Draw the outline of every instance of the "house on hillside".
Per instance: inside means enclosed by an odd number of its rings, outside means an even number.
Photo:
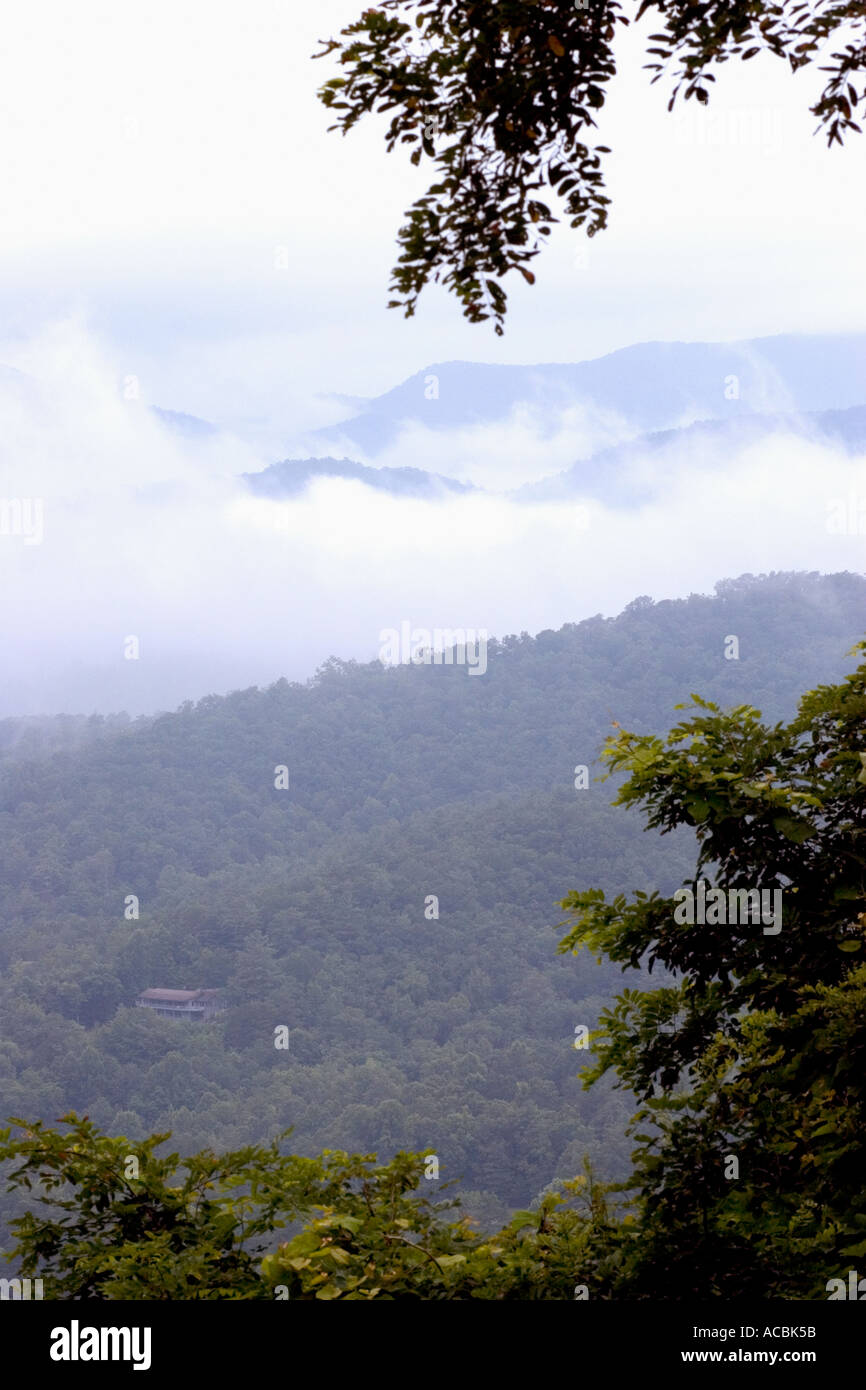
[[[150,988],[141,992],[136,999],[136,1006],[153,1010],[163,1017],[195,1021],[204,1020],[212,1017],[226,1007],[221,997],[221,991],[217,989],[180,990],[174,989]]]

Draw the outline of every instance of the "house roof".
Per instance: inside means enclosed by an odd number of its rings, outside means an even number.
[[[205,992],[198,990],[186,990],[151,988],[141,992],[139,997],[149,999],[171,1002],[189,1002],[200,997]]]

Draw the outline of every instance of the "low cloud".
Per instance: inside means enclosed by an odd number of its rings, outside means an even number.
[[[615,414],[589,405],[559,404],[551,401],[549,409],[518,403],[505,420],[446,430],[433,430],[413,421],[402,427],[396,442],[370,460],[379,466],[411,466],[453,477],[492,491],[507,491],[565,469],[577,458],[631,438],[634,432],[627,422]]]
[[[237,476],[268,462],[235,438],[186,439],[170,431],[140,400],[125,397],[124,375],[79,324],[66,323],[29,346],[18,362],[30,376],[0,375],[0,574],[4,667],[1,714],[127,709],[133,713],[175,706],[180,700],[286,677],[303,680],[329,655],[370,660],[378,654],[381,631],[407,620],[420,627],[485,629],[491,636],[554,627],[600,612],[614,614],[640,592],[659,599],[710,590],[720,577],[777,570],[862,570],[866,527],[866,462],[798,438],[778,436],[730,455],[721,448],[696,460],[683,450],[634,465],[655,494],[644,503],[613,507],[584,496],[567,502],[522,504],[502,496],[473,495],[430,501],[396,499],[355,482],[320,478],[300,498],[279,502],[251,496]],[[515,425],[406,438],[380,462],[429,468],[474,481],[509,485],[559,471],[573,461],[584,419],[567,420],[553,435],[528,414]],[[23,532],[26,500],[41,502],[43,533],[38,544]],[[139,640],[138,659],[124,656],[129,637]]]
[[[411,418],[402,423],[394,441],[371,456],[349,433],[341,434],[337,425],[329,433],[327,450],[312,436],[306,437],[310,455],[342,455],[376,467],[412,467],[448,476],[490,491],[505,492],[567,468],[575,459],[634,437],[634,426],[613,411],[597,407],[590,403],[574,403],[573,393],[542,383],[544,399],[540,402],[517,402],[505,418],[458,426],[432,427]]]

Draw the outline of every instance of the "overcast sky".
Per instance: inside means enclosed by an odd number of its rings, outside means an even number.
[[[30,0],[6,10],[0,65],[0,286],[6,342],[0,341],[0,360],[11,361],[39,320],[74,311],[119,353],[149,400],[229,422],[259,415],[287,428],[334,417],[316,393],[376,394],[433,360],[575,361],[647,338],[713,339],[866,326],[866,280],[862,273],[865,142],[829,151],[806,108],[818,85],[817,73],[790,74],[780,62],[764,57],[720,70],[713,107],[669,117],[662,83],[652,89],[640,63],[651,19],[620,37],[621,65],[598,135],[615,149],[608,166],[614,206],[610,230],[590,244],[565,226],[538,265],[538,286],[509,285],[513,308],[504,342],[488,326],[465,326],[456,303],[431,290],[413,322],[384,307],[400,214],[426,182],[401,153],[385,154],[380,127],[327,135],[328,115],[314,94],[334,66],[309,60],[318,42],[360,13],[362,0],[232,0],[75,0]],[[289,270],[275,268],[275,247],[287,247]]]

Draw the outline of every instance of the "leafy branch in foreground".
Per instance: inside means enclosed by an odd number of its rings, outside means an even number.
[[[727,713],[693,695],[694,713],[662,739],[618,731],[604,753],[610,772],[628,772],[616,803],[642,807],[648,827],[664,833],[690,826],[699,843],[695,877],[673,899],[640,893],[608,903],[599,891],[572,894],[563,901],[570,927],[560,951],[592,950],[631,968],[661,966],[669,981],[655,991],[624,990],[602,1018],[595,1062],[583,1078],[589,1086],[610,1069],[645,1102],[636,1123],[654,1127],[639,1138],[630,1190],[636,1191],[640,1245],[629,1280],[632,1296],[648,1296],[662,1274],[673,1298],[742,1292],[787,1297],[812,1297],[830,1269],[866,1248],[866,1198],[862,1183],[866,1121],[866,759],[866,662],[841,684],[808,693],[790,725],[763,726],[756,710],[743,707]],[[783,903],[780,922],[739,910],[764,894]],[[701,922],[678,911],[679,904],[700,899],[713,907]]]
[[[866,67],[866,6],[859,0],[768,4],[758,0],[642,0],[630,20],[617,0],[381,0],[324,45],[315,58],[333,56],[344,72],[325,81],[319,95],[344,135],[373,112],[389,116],[385,147],[408,146],[413,165],[431,159],[435,172],[428,190],[411,205],[397,239],[401,251],[392,274],[392,306],[414,315],[420,294],[430,280],[440,281],[457,296],[470,323],[491,319],[501,335],[508,301],[502,282],[513,269],[533,284],[531,264],[557,220],[547,194],[558,196],[570,225],[593,236],[607,226],[609,201],[603,190],[602,158],[610,148],[592,141],[609,82],[616,72],[615,38],[618,28],[652,13],[661,30],[648,36],[646,68],[672,81],[671,109],[679,96],[706,105],[717,67],[733,58],[748,61],[762,51],[786,61],[793,72],[823,58],[819,70],[828,74],[821,97],[810,107],[831,144],[860,129],[854,117],[866,91],[854,85]]]
[[[8,1185],[31,1194],[49,1214],[26,1213],[11,1223],[18,1242],[9,1257],[18,1259],[22,1275],[42,1277],[48,1299],[155,1300],[241,1299],[348,1300],[550,1299],[571,1297],[578,1269],[597,1267],[596,1287],[614,1257],[616,1229],[606,1204],[606,1189],[588,1173],[543,1196],[536,1211],[521,1211],[495,1237],[477,1235],[449,1200],[432,1202],[422,1194],[426,1155],[401,1153],[382,1165],[372,1156],[326,1151],[316,1160],[279,1153],[278,1143],[216,1156],[207,1150],[183,1160],[175,1153],[158,1158],[154,1151],[170,1136],[158,1133],[138,1145],[100,1133],[90,1121],[70,1114],[61,1121],[65,1132],[17,1119],[0,1134],[0,1161],[14,1164]],[[292,1224],[300,1229],[277,1245],[276,1234]]]

